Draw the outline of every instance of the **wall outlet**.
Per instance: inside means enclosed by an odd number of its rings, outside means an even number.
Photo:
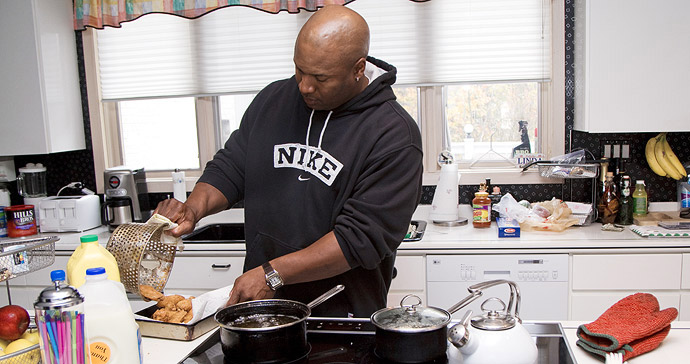
[[[627,140],[617,140],[613,141],[607,140],[603,140],[600,142],[602,153],[602,157],[612,159],[610,158],[615,158],[619,159],[626,160],[630,158],[630,151],[631,141]]]

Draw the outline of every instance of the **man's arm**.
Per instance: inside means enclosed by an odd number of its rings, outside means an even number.
[[[211,185],[206,183],[201,182],[196,184],[192,192],[185,203],[183,203],[175,199],[168,199],[160,202],[154,212],[163,215],[180,226],[170,231],[173,236],[178,237],[182,235],[193,231],[197,222],[202,218],[208,215],[216,213],[225,209],[228,207],[228,202],[225,196],[217,189]]]
[[[277,258],[270,261],[274,269],[279,273],[285,284],[292,284],[319,280],[332,277],[343,273],[351,269],[344,255],[333,231],[331,231],[306,248]],[[272,298],[275,293],[267,286],[263,267],[259,266],[246,272],[236,280],[227,304],[232,304],[249,300]]]

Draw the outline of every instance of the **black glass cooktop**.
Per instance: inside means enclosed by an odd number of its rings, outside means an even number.
[[[391,363],[377,357],[374,352],[375,344],[375,328],[368,319],[309,318],[307,322],[307,335],[311,349],[307,357],[295,361],[294,363],[307,363],[311,364],[326,363],[349,363],[368,364]],[[539,354],[538,364],[575,364],[558,324],[534,324],[526,323],[525,326],[536,341]],[[216,332],[180,363],[185,364],[231,364],[231,361],[226,361],[222,352],[219,332]],[[451,363],[462,363],[451,350],[457,350],[451,346],[447,355],[430,362],[434,364]]]

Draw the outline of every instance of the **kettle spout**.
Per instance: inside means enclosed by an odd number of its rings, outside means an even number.
[[[471,337],[468,326],[472,311],[468,310],[463,317],[460,322],[454,325],[449,329],[448,336],[448,340],[465,355],[468,355],[474,353],[478,347],[476,338]]]

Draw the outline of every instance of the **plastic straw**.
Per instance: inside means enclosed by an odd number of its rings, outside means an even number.
[[[77,364],[84,364],[83,361],[83,352],[84,350],[83,343],[81,335],[81,314],[77,313],[76,318],[76,323],[75,327],[76,335],[76,341],[77,349],[76,353],[77,359]]]
[[[73,354],[72,350],[71,331],[71,321],[68,316],[69,316],[69,312],[63,312],[62,315],[65,339],[66,363],[67,364],[72,364],[72,358]]]
[[[89,353],[87,345],[88,345],[88,343],[85,336],[85,327],[84,316],[82,313],[79,318],[80,322],[79,326],[80,330],[81,340],[81,347],[83,351],[82,354],[83,354],[82,359],[82,364],[87,364],[90,362],[88,357]]]
[[[56,364],[51,352],[51,343],[48,337],[47,327],[46,326],[44,317],[41,315],[37,321],[37,325],[38,325],[41,336],[41,340],[43,341],[43,355],[48,364]]]
[[[55,323],[49,318],[52,317],[48,314],[46,314],[46,325],[48,333],[50,337],[50,342],[55,358],[55,363],[59,364],[60,360],[59,356],[58,345],[56,336]]]
[[[78,356],[77,345],[76,333],[77,331],[76,320],[76,316],[74,311],[70,311],[69,314],[70,314],[71,324],[71,332],[72,354],[72,364],[78,364],[78,359],[77,361]]]

